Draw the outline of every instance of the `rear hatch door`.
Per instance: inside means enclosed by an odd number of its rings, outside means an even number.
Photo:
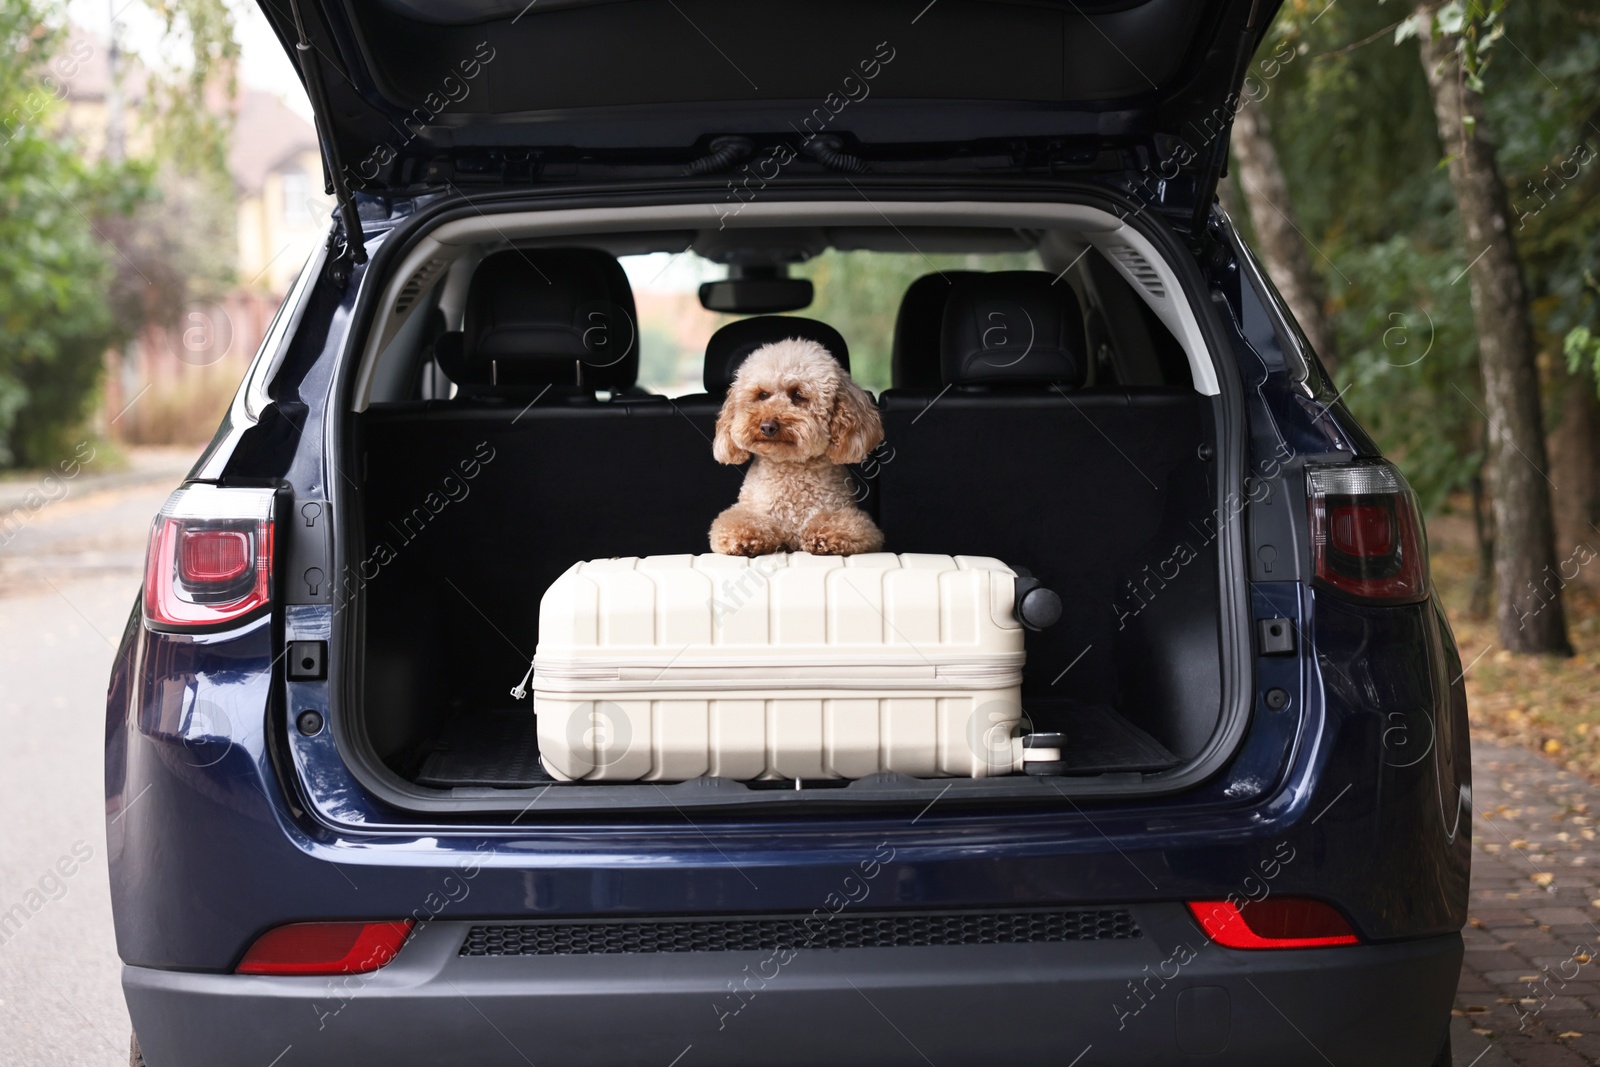
[[[927,177],[1085,172],[1128,186],[1178,220],[1206,209],[1225,159],[1227,134],[1247,66],[1279,0],[1034,0],[773,0],[757,4],[732,0],[259,0],[312,93],[327,162],[349,189],[399,196],[448,187],[727,174],[732,181],[762,183],[813,168]]]

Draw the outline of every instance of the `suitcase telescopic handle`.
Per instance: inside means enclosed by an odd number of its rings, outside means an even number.
[[[1025,574],[1015,577],[1014,615],[1024,628],[1033,631],[1039,631],[1056,623],[1062,615],[1062,605],[1060,597],[1053,591],[1043,587],[1037,578]]]

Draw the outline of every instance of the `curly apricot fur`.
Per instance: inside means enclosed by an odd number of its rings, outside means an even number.
[[[717,420],[712,454],[720,462],[736,465],[751,460],[736,504],[717,517],[710,530],[711,548],[721,554],[752,556],[787,550],[823,555],[846,555],[881,550],[884,537],[871,519],[857,507],[844,464],[860,462],[883,440],[882,423],[871,399],[819,343],[793,337],[757,348],[740,366]]]

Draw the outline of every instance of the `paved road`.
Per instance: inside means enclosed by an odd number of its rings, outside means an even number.
[[[119,1067],[125,1063],[129,1024],[120,993],[110,914],[104,846],[101,757],[104,691],[114,646],[137,592],[148,524],[186,464],[171,456],[140,457],[136,476],[88,478],[30,514],[20,531],[0,526],[0,917],[20,903],[27,915],[18,927],[0,923],[0,1067]],[[1454,1029],[1458,1067],[1600,1065],[1600,965],[1600,879],[1600,791],[1524,750],[1475,741],[1475,843],[1472,918]],[[0,519],[27,493],[25,485],[0,484]]]
[[[0,518],[20,516],[25,522],[0,525],[0,721],[0,1062],[7,1067],[118,1067],[127,1063],[128,1021],[120,990],[110,914],[105,853],[102,759],[104,697],[114,646],[138,590],[145,538],[151,518],[181,475],[182,463],[141,464],[146,483],[127,486],[128,477],[96,478],[45,487],[26,505],[27,483],[0,485]]]

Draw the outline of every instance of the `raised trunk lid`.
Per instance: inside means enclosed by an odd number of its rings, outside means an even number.
[[[1040,0],[1027,4],[987,0],[782,0],[758,5],[712,0],[260,0],[314,95],[326,160],[352,190],[401,195],[451,186],[727,174],[746,184],[817,170],[927,175],[1091,172],[1131,189],[1180,221],[1190,220],[1211,201],[1247,64],[1279,0]]]

